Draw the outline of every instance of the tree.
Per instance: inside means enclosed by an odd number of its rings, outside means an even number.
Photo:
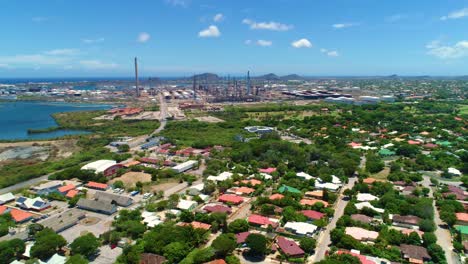
[[[267,248],[267,240],[265,236],[258,234],[251,234],[247,237],[246,242],[248,248],[249,246],[249,254],[253,255],[257,255],[261,256],[265,255]]]
[[[61,248],[67,244],[66,240],[60,235],[56,234],[53,230],[49,228],[45,228],[37,233],[35,237],[36,241],[32,247],[30,253],[31,257],[40,259],[44,261],[48,259],[54,255]]]
[[[344,263],[349,264],[360,264],[361,262],[358,258],[349,254],[334,254],[319,262],[316,263],[319,264],[340,264]]]
[[[73,255],[78,254],[82,255],[88,258],[92,257],[97,251],[100,245],[100,244],[99,240],[91,233],[78,237],[70,244],[71,251]]]
[[[181,242],[173,242],[163,247],[164,255],[167,259],[169,263],[176,263],[182,260],[189,252],[189,247],[185,244]]]
[[[0,263],[9,263],[13,261],[24,253],[25,249],[25,242],[20,239],[11,239],[13,240],[9,240],[0,242]]]
[[[116,180],[113,184],[113,187],[116,188],[124,189],[125,187],[124,183],[122,182],[124,181],[119,180],[117,182]]]
[[[316,240],[312,238],[306,237],[302,237],[299,242],[300,246],[304,251],[309,253],[313,252],[316,246]]]
[[[226,263],[229,264],[240,264],[240,261],[238,257],[234,255],[229,255],[231,256],[227,256],[225,259]]]
[[[228,231],[235,234],[248,231],[249,227],[249,223],[244,219],[236,219],[228,225]]]
[[[435,244],[429,245],[427,249],[432,258],[432,261],[435,263],[447,263],[446,261],[445,254],[443,250],[440,245]]]
[[[429,219],[424,219],[420,221],[419,226],[421,231],[426,232],[433,232],[435,230],[435,226],[433,220]]]
[[[217,256],[223,258],[228,255],[236,248],[237,244],[236,237],[232,234],[222,234],[219,236],[213,241],[212,246],[215,250]]]
[[[88,264],[89,262],[86,258],[79,254],[77,254],[70,257],[69,258],[65,263],[66,264]]]
[[[125,144],[121,144],[123,145],[119,145],[117,148],[119,152],[128,152],[130,149],[129,145]]]

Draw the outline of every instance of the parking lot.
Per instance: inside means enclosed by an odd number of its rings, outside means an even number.
[[[97,237],[105,232],[110,230],[112,221],[115,215],[109,216],[88,211],[84,211],[86,212],[86,218],[81,220],[78,224],[60,233],[70,244],[75,239],[81,235],[89,232],[94,234]]]

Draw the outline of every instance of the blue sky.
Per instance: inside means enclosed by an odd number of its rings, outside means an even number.
[[[158,0],[139,1],[91,0],[68,1],[64,0],[18,1],[0,0],[0,77],[69,77],[132,76],[133,57],[138,56],[142,76],[187,76],[195,73],[212,72],[224,75],[242,74],[249,70],[255,75],[273,72],[279,74],[297,73],[310,76],[357,75],[468,75],[468,0],[394,0],[390,1],[362,0]]]

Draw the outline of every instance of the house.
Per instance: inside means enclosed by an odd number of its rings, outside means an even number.
[[[254,187],[258,185],[261,185],[262,183],[262,181],[255,179],[251,179],[249,180],[242,180],[241,183],[244,184],[249,185]]]
[[[366,207],[375,211],[379,213],[384,213],[385,210],[380,208],[377,208],[372,205],[368,202],[359,202],[361,203],[356,203],[355,206],[358,210],[361,210]]]
[[[218,201],[225,203],[235,204],[236,205],[241,204],[244,200],[245,199],[237,195],[227,194],[222,194],[218,199]]]
[[[278,190],[280,193],[289,192],[296,194],[300,194],[303,193],[299,190],[293,187],[288,186],[283,184],[282,186],[278,188]]]
[[[230,207],[223,205],[216,204],[214,205],[208,205],[204,206],[202,210],[208,213],[218,212],[219,213],[225,213],[228,215],[232,213],[232,209]]]
[[[413,229],[419,229],[419,223],[422,219],[416,216],[410,215],[403,216],[401,215],[393,215],[392,219],[392,223],[395,227],[396,226]]]
[[[454,195],[458,201],[459,200],[464,201],[468,196],[466,195],[464,190],[458,186],[448,185],[448,188],[449,192],[444,193],[443,196],[446,197],[450,195]]]
[[[223,172],[216,176],[211,176],[207,177],[207,180],[218,182],[221,182],[230,179],[233,175],[233,173],[229,172]]]
[[[330,191],[336,192],[340,187],[340,185],[335,183],[325,182],[320,181],[322,180],[317,179],[315,182],[315,188],[316,188],[320,190],[326,189]]]
[[[191,169],[195,167],[198,163],[198,161],[194,160],[189,160],[185,162],[184,162],[173,167],[171,168],[177,173],[181,173]]]
[[[300,202],[301,205],[308,206],[312,206],[316,204],[317,203],[321,203],[325,206],[323,207],[328,207],[329,205],[329,203],[325,201],[316,199],[301,199]]]
[[[154,165],[159,163],[159,160],[152,158],[144,157],[139,159],[139,163],[152,164]]]
[[[266,228],[267,227],[270,225],[274,228],[276,228],[278,225],[278,220],[255,214],[253,214],[249,216],[248,219],[249,224],[262,227],[262,228]]]
[[[304,236],[311,236],[316,232],[317,228],[318,227],[314,225],[309,223],[301,222],[287,222],[284,227],[287,230],[297,235]]]
[[[8,193],[7,193],[0,195],[0,205],[2,205],[10,202],[15,200],[15,196],[10,192]]]
[[[203,183],[199,183],[201,184],[193,185],[188,189],[188,193],[189,195],[194,196],[198,195],[202,192],[204,188],[204,184]]]
[[[362,202],[368,202],[380,199],[378,197],[368,193],[358,193],[357,196],[357,201]]]
[[[270,174],[274,172],[276,172],[277,169],[275,168],[270,167],[268,168],[259,169],[259,172],[262,173]]]
[[[358,222],[366,224],[370,224],[374,220],[373,218],[366,215],[360,214],[352,214],[351,217],[352,220]]]
[[[305,193],[305,197],[306,196],[319,199],[323,199],[324,192],[322,191],[324,190],[316,190],[312,191],[309,191]]]
[[[127,196],[111,193],[100,191],[96,191],[95,196],[94,194],[94,199],[97,200],[101,201],[115,204],[119,206],[126,207],[131,206],[129,205],[133,204],[133,199]]]
[[[383,180],[379,180],[374,178],[367,178],[363,180],[363,183],[370,185],[374,183],[375,182],[384,182]]]
[[[62,186],[57,189],[58,192],[64,195],[66,194],[70,191],[75,189],[76,187],[76,186],[72,184],[68,184],[63,186]]]
[[[47,209],[51,207],[51,204],[43,200],[41,197],[32,198],[22,197],[24,196],[20,197],[16,200],[16,205],[21,208],[27,210],[42,211]]]
[[[280,249],[282,253],[289,257],[296,258],[300,258],[304,257],[305,252],[301,249],[297,243],[293,240],[288,239],[280,236],[276,240],[278,248]]]
[[[90,181],[91,182],[88,182],[85,186],[88,188],[100,190],[104,190],[103,191],[108,189],[110,187],[107,184],[94,182]]]
[[[280,200],[284,198],[284,195],[276,193],[277,194],[273,194],[268,198],[271,200]]]
[[[48,181],[42,184],[35,186],[34,186],[30,189],[38,195],[47,195],[53,192],[56,192],[58,188],[62,186],[62,182],[60,181],[57,180],[53,181]]]
[[[80,198],[76,204],[78,208],[104,214],[111,215],[117,211],[117,206],[114,204],[102,201],[97,200],[93,200],[82,198]]]
[[[310,180],[314,178],[315,177],[313,177],[310,175],[304,172],[300,172],[296,174],[296,176],[302,178],[306,180]]]
[[[405,235],[409,235],[414,232],[419,235],[420,238],[422,238],[424,234],[424,232],[419,230],[412,229],[402,228],[404,229],[400,229],[401,233]]]
[[[249,195],[253,193],[254,191],[255,193],[255,189],[243,186],[243,187],[236,188],[232,190],[236,195]]]
[[[86,217],[86,213],[81,210],[75,209],[71,209],[52,216],[38,222],[40,224],[45,227],[51,228],[51,229],[57,233],[61,232],[77,224],[78,222]]]
[[[182,199],[178,201],[177,207],[178,209],[191,211],[195,209],[197,207],[198,203],[194,201],[184,200]]]
[[[140,260],[139,264],[162,264],[166,262],[168,260],[164,257],[156,254],[150,253],[142,253],[140,256]]]
[[[400,246],[400,250],[402,254],[402,257],[407,260],[411,263],[421,263],[432,260],[426,248],[419,246],[403,244],[401,245]]]
[[[71,198],[70,199],[75,197],[79,192],[78,190],[71,190],[65,195],[67,198]]]
[[[310,220],[317,220],[322,219],[325,215],[326,214],[313,210],[303,210],[300,212]]]
[[[154,227],[163,223],[163,221],[161,221],[160,217],[153,212],[149,212],[146,211],[142,212],[143,222],[144,223],[149,227]]]
[[[82,167],[81,170],[90,170],[94,172],[95,174],[102,173],[103,173],[104,176],[108,177],[114,175],[117,171],[118,170],[124,166],[122,164],[118,164],[116,161],[112,160],[99,160],[87,164]]]
[[[34,215],[28,212],[24,211],[14,208],[10,208],[3,205],[0,205],[0,215],[8,213],[10,214],[12,219],[17,223],[23,223],[28,221],[32,219]]]
[[[236,238],[238,244],[242,244],[245,243],[245,242],[247,238],[251,233],[247,231],[246,232],[242,232],[237,234],[235,234]]]
[[[456,217],[457,221],[456,224],[461,225],[468,225],[468,213],[456,213]]]
[[[189,224],[195,229],[201,229],[208,230],[212,227],[210,226],[212,225],[204,223],[196,221],[194,221]]]
[[[370,231],[363,228],[357,227],[346,227],[345,232],[348,236],[349,235],[359,241],[372,241],[376,240],[379,235],[379,233],[374,231]]]
[[[222,259],[218,259],[211,261],[204,264],[226,264],[226,261]]]
[[[378,152],[380,156],[387,157],[396,155],[396,152],[394,151],[389,150],[389,149],[384,148],[380,150],[378,151],[380,152]]]
[[[454,176],[460,176],[462,175],[461,171],[455,168],[451,167],[449,169],[448,167],[447,173]]]

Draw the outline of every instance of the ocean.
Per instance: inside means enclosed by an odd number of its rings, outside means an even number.
[[[50,132],[33,134],[28,134],[28,129],[42,129],[57,126],[57,124],[51,115],[54,113],[75,111],[96,110],[102,110],[111,109],[111,105],[82,104],[78,103],[64,103],[48,102],[26,101],[2,101],[0,104],[0,140],[19,140],[42,139],[46,139],[59,137],[67,135],[85,134],[90,132],[85,131],[67,130],[59,130]]]

